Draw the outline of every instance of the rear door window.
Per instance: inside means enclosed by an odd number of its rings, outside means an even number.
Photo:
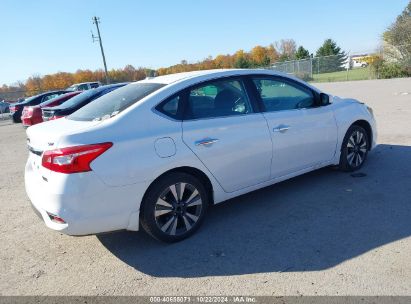
[[[206,84],[197,86],[191,89],[188,95],[188,103],[185,112],[185,119],[193,119],[212,118],[228,116],[244,115],[253,112],[244,86],[241,80],[231,79],[223,79],[210,82]]]

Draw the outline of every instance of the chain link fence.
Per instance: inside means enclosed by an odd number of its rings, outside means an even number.
[[[318,82],[326,82],[350,80],[359,80],[372,79],[376,78],[367,59],[371,55],[367,54],[363,54],[359,55],[347,56],[334,55],[336,56],[313,57],[305,59],[280,62],[274,64],[269,68],[271,69],[285,73],[294,75],[304,80]]]
[[[306,81],[321,82],[326,82],[356,80],[360,80],[403,77],[411,76],[411,45],[396,46],[398,47],[386,46],[377,51],[353,52],[348,52],[347,55],[336,55],[320,57],[311,57],[306,59],[277,62],[268,67],[270,69],[294,75]]]

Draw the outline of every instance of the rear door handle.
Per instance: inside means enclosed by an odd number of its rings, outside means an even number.
[[[215,143],[219,141],[218,139],[214,138],[206,138],[199,140],[195,142],[195,145],[198,146],[210,146]]]
[[[286,125],[280,125],[278,126],[274,128],[273,127],[273,132],[277,132],[284,133],[290,129],[290,126]]]

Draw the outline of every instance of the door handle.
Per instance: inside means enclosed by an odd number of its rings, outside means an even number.
[[[206,139],[202,139],[195,142],[195,145],[198,146],[210,146],[215,143],[219,141],[218,139],[212,138],[204,138]]]
[[[290,126],[286,125],[280,125],[278,126],[274,128],[273,127],[273,132],[277,132],[284,133],[290,129]]]

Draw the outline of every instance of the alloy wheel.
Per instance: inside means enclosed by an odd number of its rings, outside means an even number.
[[[366,156],[367,150],[367,140],[365,135],[361,132],[357,130],[352,133],[347,143],[347,160],[350,166],[354,168],[361,166]]]
[[[157,199],[155,206],[154,214],[156,223],[159,229],[165,233],[172,236],[176,236],[184,234],[191,230],[199,220],[203,207],[203,203],[199,191],[192,185],[188,183],[176,183],[166,188]]]

